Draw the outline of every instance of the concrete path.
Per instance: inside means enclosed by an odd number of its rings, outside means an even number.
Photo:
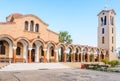
[[[61,63],[17,63],[13,64],[13,63],[1,69],[0,70],[1,71],[12,71],[25,70],[33,70],[46,69],[58,69],[71,68],[68,66],[66,66]]]
[[[120,81],[120,73],[103,72],[97,71],[86,70],[82,69],[83,70],[79,69],[70,69],[66,68],[68,69],[56,69],[52,70],[54,69],[44,70],[33,70],[27,71],[29,70],[25,71],[0,71],[0,81]]]

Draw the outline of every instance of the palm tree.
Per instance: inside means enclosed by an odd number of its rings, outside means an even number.
[[[71,44],[72,42],[71,35],[69,35],[67,31],[62,31],[64,32],[60,32],[59,35],[59,42],[64,43]]]

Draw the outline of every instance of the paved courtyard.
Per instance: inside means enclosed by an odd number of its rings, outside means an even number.
[[[5,71],[0,71],[0,81],[120,81],[120,73],[109,73],[105,72],[93,71],[88,70],[74,69],[68,68],[70,69],[55,69],[57,70],[50,69],[52,70],[48,69],[43,69],[28,71],[30,70],[26,71],[7,71],[3,72]]]

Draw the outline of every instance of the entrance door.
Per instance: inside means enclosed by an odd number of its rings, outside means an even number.
[[[31,61],[34,62],[35,62],[35,49],[32,49],[31,54]]]

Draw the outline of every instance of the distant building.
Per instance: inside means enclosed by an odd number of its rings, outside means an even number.
[[[119,46],[116,50],[118,60],[119,58],[120,60],[120,48]]]

